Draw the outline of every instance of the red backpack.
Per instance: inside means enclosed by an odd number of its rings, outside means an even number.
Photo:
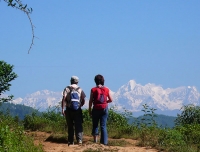
[[[94,102],[93,102],[95,110],[96,109],[105,109],[107,106],[107,100],[108,92],[109,90],[105,87],[96,87],[92,89],[93,92]]]
[[[97,87],[96,91],[97,93],[96,102],[100,104],[103,104],[107,102],[107,97],[105,93],[105,89],[104,91],[103,87],[99,88]]]

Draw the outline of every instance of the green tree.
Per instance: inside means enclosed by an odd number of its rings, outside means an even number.
[[[10,91],[10,86],[11,86],[10,82],[16,78],[17,78],[17,74],[13,72],[13,70],[14,66],[6,63],[5,61],[0,61],[0,103],[2,102],[6,102],[12,100],[13,96],[14,95],[9,95],[9,96],[5,98],[6,97],[1,97],[1,95],[7,91]]]
[[[177,119],[175,121],[177,126],[178,125],[194,124],[200,124],[200,107],[198,106],[192,105],[194,104],[188,104],[190,105],[186,105],[181,108],[182,110],[181,114],[179,114],[177,115]]]

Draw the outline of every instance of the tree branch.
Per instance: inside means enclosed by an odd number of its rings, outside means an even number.
[[[32,49],[32,47],[34,44],[35,35],[34,34],[34,27],[35,27],[32,22],[30,15],[32,12],[33,11],[32,8],[27,8],[27,3],[26,5],[22,4],[23,3],[19,0],[4,0],[8,5],[9,6],[10,6],[14,8],[18,9],[24,12],[24,14],[25,12],[30,22],[31,26],[32,34],[32,38],[30,46],[28,50],[28,54],[29,54],[31,49]]]

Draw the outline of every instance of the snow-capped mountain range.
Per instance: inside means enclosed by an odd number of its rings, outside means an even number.
[[[47,90],[41,90],[43,91],[38,91],[34,93],[26,95],[26,97],[24,98],[18,98],[12,101],[12,103],[17,104],[21,104],[32,107],[39,110],[40,111],[44,111],[48,109],[50,107],[56,106],[60,104],[62,96],[62,92],[55,92]]]
[[[200,94],[194,86],[184,86],[176,88],[170,88],[164,89],[160,86],[153,84],[149,83],[143,86],[139,84],[137,84],[134,80],[130,80],[128,83],[120,87],[117,92],[112,92],[113,102],[108,106],[115,106],[119,110],[123,110],[124,108],[132,112],[136,115],[140,114],[143,107],[142,105],[147,104],[149,107],[157,109],[157,113],[169,115],[176,115],[183,105],[193,104],[198,106],[200,103]],[[12,101],[12,103],[19,104],[23,104],[40,110],[41,111],[47,110],[49,106],[54,106],[59,105],[62,97],[62,92],[55,92],[47,90],[41,90],[43,91],[38,91],[32,94],[27,95],[25,98],[18,98]],[[88,108],[88,99],[86,99],[86,103],[83,108]]]

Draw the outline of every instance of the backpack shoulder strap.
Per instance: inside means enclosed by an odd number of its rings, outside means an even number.
[[[70,91],[71,90],[71,86],[67,86],[66,89],[67,87]]]
[[[78,91],[80,88],[81,87],[74,88],[70,86],[65,87],[68,88],[70,91],[74,89],[74,90]]]
[[[74,90],[78,91],[80,88],[81,87],[78,87]]]

